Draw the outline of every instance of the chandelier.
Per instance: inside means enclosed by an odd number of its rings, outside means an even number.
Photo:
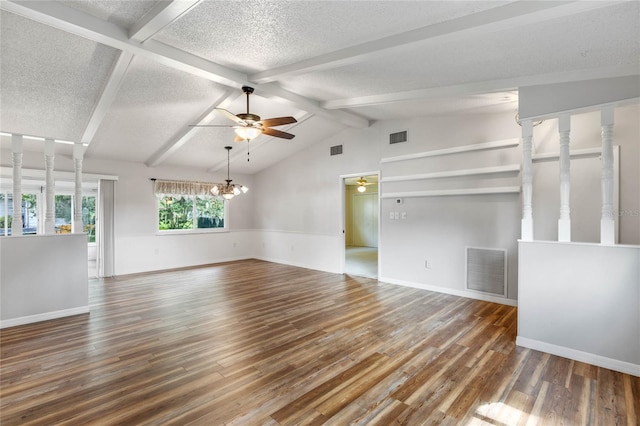
[[[226,146],[225,148],[227,151],[227,179],[225,180],[226,184],[215,184],[211,189],[211,193],[215,196],[221,196],[227,200],[233,199],[233,197],[242,193],[246,193],[249,189],[249,188],[243,185],[235,184],[231,184],[232,181],[229,177],[230,150],[233,148],[230,146]]]

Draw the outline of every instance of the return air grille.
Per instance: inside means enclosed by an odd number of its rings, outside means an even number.
[[[407,131],[400,131],[402,132],[391,133],[389,137],[389,140],[390,144],[394,144],[398,143],[405,142],[408,140]]]
[[[343,153],[343,146],[341,145],[335,145],[337,146],[332,146],[330,149],[330,154],[331,156],[335,155],[339,155]]]
[[[476,248],[468,247],[466,268],[467,276],[467,289],[506,297],[506,257],[506,250],[498,249]]]

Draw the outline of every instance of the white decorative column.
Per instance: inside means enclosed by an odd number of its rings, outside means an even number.
[[[558,241],[565,242],[571,241],[570,197],[570,116],[565,114],[560,116],[558,120],[560,153],[559,157],[560,175],[560,216],[558,222]]]
[[[82,165],[84,150],[84,146],[81,144],[74,144],[73,154],[75,178],[74,208],[73,233],[84,233],[82,217]]]
[[[614,191],[613,172],[613,140],[614,108],[612,107],[602,108],[601,115],[602,154],[601,161],[601,179],[602,201],[601,226],[601,244],[615,244],[615,224],[613,206],[613,195]]]
[[[13,186],[12,190],[13,208],[11,232],[12,236],[17,236],[22,235],[23,222],[22,219],[22,164],[23,154],[22,150],[23,140],[23,135],[12,134],[12,155],[13,177]]]
[[[45,186],[46,190],[45,195],[45,204],[46,208],[45,217],[45,234],[55,234],[55,184],[53,175],[54,167],[54,139],[45,139]]]
[[[532,187],[533,183],[532,168],[532,154],[533,128],[531,120],[522,120],[522,143],[523,154],[522,177],[522,188],[523,210],[523,214],[521,222],[521,239],[524,241],[533,241],[533,228],[532,205]]]

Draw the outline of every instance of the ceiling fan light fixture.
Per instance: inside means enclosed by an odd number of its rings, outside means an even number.
[[[234,128],[234,130],[237,135],[243,139],[250,140],[254,139],[262,133],[262,129],[255,127],[246,127],[238,126]]]
[[[366,187],[367,181],[362,176],[360,179],[355,182],[358,184],[357,191],[361,193],[366,191]]]

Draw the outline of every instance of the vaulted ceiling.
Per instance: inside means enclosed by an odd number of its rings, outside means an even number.
[[[159,165],[183,166],[212,171],[226,167],[225,145],[234,144],[232,127],[193,128],[189,123],[232,124],[214,108],[224,108],[235,113],[246,112],[245,98],[239,87],[252,85],[251,111],[265,118],[293,115],[299,123],[277,128],[297,135],[292,141],[262,135],[251,141],[251,162],[246,162],[246,142],[235,144],[232,157],[236,173],[254,173],[346,128],[367,128],[373,121],[462,112],[516,111],[518,86],[640,74],[640,3],[636,1],[216,1],[197,0],[173,1],[1,1],[0,131],[86,144],[85,157],[141,162],[153,167]],[[44,142],[30,139],[25,149],[39,150]],[[9,136],[2,136],[2,148],[9,147]],[[70,148],[57,144],[57,152]]]

